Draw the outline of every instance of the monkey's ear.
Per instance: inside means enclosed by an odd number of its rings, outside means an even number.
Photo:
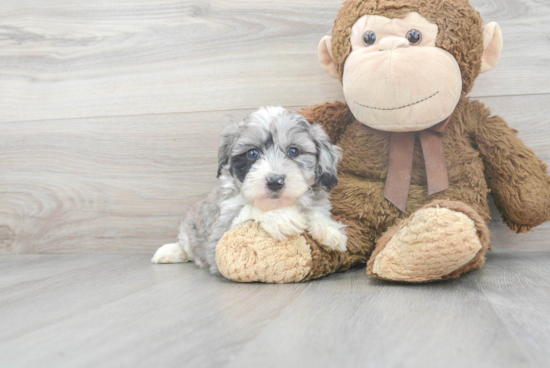
[[[332,38],[330,35],[323,37],[318,46],[318,54],[320,63],[323,68],[328,75],[334,78],[339,79],[339,75],[332,54],[331,42]]]
[[[498,63],[503,45],[503,39],[501,30],[497,23],[492,22],[483,27],[483,33],[484,51],[482,56],[482,60],[481,73],[487,72],[497,65]]]

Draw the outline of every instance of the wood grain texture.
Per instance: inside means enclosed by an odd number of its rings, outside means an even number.
[[[261,105],[301,106],[342,99],[340,83],[326,76],[318,64],[316,51],[319,40],[329,33],[342,0],[273,0],[267,1],[245,0],[234,1],[216,0],[192,1],[157,0],[129,0],[122,2],[107,0],[54,0],[46,2],[39,0],[3,0],[0,17],[0,122],[15,121],[170,113],[255,108]],[[505,45],[501,61],[497,68],[478,80],[471,96],[538,94],[550,92],[550,41],[547,36],[550,32],[550,7],[546,1],[524,0],[473,0],[486,21],[499,21],[505,38]]]
[[[327,367],[546,367],[550,356],[549,284],[550,274],[550,253],[512,254],[496,250],[485,268],[451,281],[425,285],[405,285],[385,282],[368,277],[362,268],[301,284],[278,285],[233,283],[220,277],[215,277],[191,264],[155,265],[149,263],[150,255],[0,255],[0,267],[9,267],[10,271],[0,273],[0,365],[4,367],[177,367],[291,367],[304,366]],[[39,261],[41,272],[31,274]]]
[[[217,150],[219,133],[227,121],[241,118],[251,111],[239,111],[176,115],[164,115],[84,120],[0,123],[0,252],[33,253],[107,251],[151,251],[162,242],[173,241],[177,232],[176,227],[186,205],[216,185]]]
[[[164,243],[173,242],[177,234],[177,224],[185,208],[216,185],[217,150],[219,133],[224,125],[243,118],[253,110],[229,111],[108,118],[0,123],[0,241],[0,253],[62,253],[103,251],[118,252],[151,252]],[[494,112],[506,118],[511,126],[520,130],[520,135],[546,163],[550,163],[550,127],[546,122],[550,112],[550,95],[532,96],[495,97],[482,99]],[[516,247],[520,250],[550,249],[550,224],[545,224],[526,235],[516,235],[501,223],[499,214],[494,210],[491,228],[494,234],[493,243],[498,246]]]
[[[405,284],[387,283],[360,275],[350,284],[348,275],[338,275],[321,283],[316,283],[292,303],[276,321],[267,328],[241,351],[228,367],[271,367],[292,366],[306,355],[311,366],[325,367],[507,367],[529,366],[529,359],[494,312],[491,304],[480,291],[473,277],[468,276],[463,279],[444,283],[412,286]]]
[[[531,357],[537,366],[547,366],[550,359],[550,328],[548,324],[550,320],[550,294],[549,255],[535,254],[516,258],[517,254],[497,252],[491,255],[490,259],[479,280],[479,286],[493,306],[496,313],[504,323],[511,334],[515,335],[523,350],[530,352]]]
[[[130,255],[122,259],[112,255],[81,255],[73,264],[82,266],[76,269],[56,256],[45,256],[51,267],[57,269],[55,274],[9,285],[0,289],[0,366],[19,367],[39,366],[44,367],[130,367],[139,366],[218,367],[227,362],[238,349],[256,335],[307,288],[308,284],[281,285],[237,284],[223,278],[213,276],[191,264],[159,267],[150,263],[150,255]],[[15,274],[25,274],[27,264],[21,256],[0,257],[4,262],[16,264],[19,269]],[[5,274],[1,273],[0,285]]]
[[[3,0],[0,23],[0,253],[149,252],[175,238],[178,220],[187,205],[216,185],[215,175],[218,134],[227,121],[240,119],[261,105],[282,105],[296,109],[304,105],[343,99],[339,82],[329,79],[317,64],[316,45],[321,36],[328,34],[342,0],[318,1],[221,1],[128,0],[123,2],[71,0],[38,1]],[[541,1],[523,0],[472,1],[486,19],[500,22],[506,41],[503,57],[498,67],[477,81],[473,96],[489,96],[481,100],[506,119],[545,162],[550,163],[549,133],[550,99],[549,48],[550,6]],[[525,236],[516,236],[501,223],[495,211],[492,224],[494,244],[520,250],[549,249],[550,225],[544,225]]]

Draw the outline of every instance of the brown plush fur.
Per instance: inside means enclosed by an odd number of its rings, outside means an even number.
[[[479,73],[483,49],[482,32],[482,21],[477,11],[465,0],[347,0],[338,15],[333,29],[332,52],[339,72],[342,77],[344,63],[351,50],[350,35],[352,25],[365,14],[382,15],[388,17],[404,17],[414,10],[439,26],[439,32],[436,45],[446,50],[456,58],[462,72],[463,84],[462,96],[450,120],[443,142],[450,184],[449,189],[431,196],[427,196],[427,179],[422,149],[417,137],[414,152],[412,177],[406,212],[401,212],[383,197],[387,171],[390,133],[373,129],[356,120],[345,103],[338,102],[305,108],[300,112],[311,122],[317,122],[325,128],[331,139],[343,149],[343,159],[339,167],[339,185],[332,190],[333,215],[347,226],[348,250],[344,253],[328,252],[308,238],[312,254],[311,270],[304,280],[314,279],[334,272],[346,270],[355,263],[366,262],[370,256],[369,271],[372,275],[372,262],[388,243],[399,227],[417,210],[438,205],[466,214],[473,220],[482,246],[478,254],[467,264],[437,279],[453,278],[483,265],[490,236],[487,226],[490,216],[487,196],[491,192],[506,224],[518,233],[524,232],[550,219],[550,181],[546,166],[517,136],[501,117],[495,116],[481,103],[466,97]]]
[[[413,171],[406,213],[402,213],[384,198],[383,194],[387,170],[390,133],[374,130],[355,120],[346,104],[339,102],[329,103],[304,109],[300,112],[310,121],[320,123],[343,150],[344,156],[339,168],[339,185],[332,190],[333,214],[355,232],[349,234],[347,254],[365,262],[373,252],[377,239],[400,220],[408,218],[415,211],[438,200],[461,202],[478,214],[469,216],[474,219],[481,218],[484,224],[490,220],[487,195],[491,192],[506,224],[517,232],[524,232],[550,219],[550,181],[545,164],[517,137],[517,132],[510,128],[502,118],[490,115],[490,110],[480,102],[462,98],[454,112],[443,140],[449,176],[450,187],[442,192],[428,197],[425,168],[420,141],[415,142]],[[483,236],[484,247],[474,262],[446,277],[457,277],[462,273],[481,267],[488,244]],[[337,262],[330,267],[337,271],[349,268],[348,262]],[[307,278],[319,277],[324,274],[311,275]],[[339,259],[348,259],[340,254]]]
[[[484,249],[473,261],[445,278],[456,277],[462,273],[480,267],[484,262],[485,252],[489,245],[489,232],[479,224],[489,222],[487,195],[491,191],[505,223],[516,232],[524,232],[550,219],[550,181],[546,167],[518,137],[502,118],[491,115],[490,110],[478,101],[471,101],[466,97],[480,71],[483,48],[482,20],[478,12],[465,0],[346,0],[336,19],[332,35],[332,53],[341,77],[345,61],[351,51],[350,36],[352,25],[365,14],[380,15],[391,18],[403,18],[410,12],[416,11],[439,27],[436,45],[452,54],[458,62],[463,77],[463,95],[454,112],[443,140],[450,183],[450,188],[428,198],[425,167],[421,147],[417,139],[415,146],[412,179],[406,213],[402,213],[382,197],[387,170],[390,133],[371,129],[355,119],[346,104],[339,102],[306,108],[300,112],[310,121],[322,124],[334,142],[341,146],[345,155],[339,168],[340,184],[332,192],[334,214],[342,219],[350,228],[358,229],[358,234],[351,234],[348,243],[348,253],[366,260],[374,249],[376,240],[380,238],[377,249],[370,260],[386,245],[395,229],[383,234],[390,228],[424,206],[432,206],[440,200],[463,204],[457,208],[475,220]]]

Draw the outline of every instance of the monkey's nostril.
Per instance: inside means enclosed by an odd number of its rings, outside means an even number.
[[[284,178],[282,177],[271,177],[266,180],[268,189],[274,192],[279,191],[284,185]]]

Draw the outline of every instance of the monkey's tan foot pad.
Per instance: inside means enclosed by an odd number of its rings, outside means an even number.
[[[407,219],[389,230],[379,240],[376,249],[368,263],[367,272],[372,275],[381,279],[404,282],[427,282],[447,279],[457,277],[461,274],[470,270],[481,267],[485,259],[485,251],[489,246],[489,232],[486,225],[478,214],[468,206],[460,202],[440,201],[431,204],[415,212]]]
[[[267,234],[259,225],[252,222],[247,222],[227,232],[218,243],[216,251],[217,266],[224,277],[237,282],[291,283],[305,280],[312,268],[312,257],[311,250],[304,236],[295,236],[286,241],[278,242]]]

